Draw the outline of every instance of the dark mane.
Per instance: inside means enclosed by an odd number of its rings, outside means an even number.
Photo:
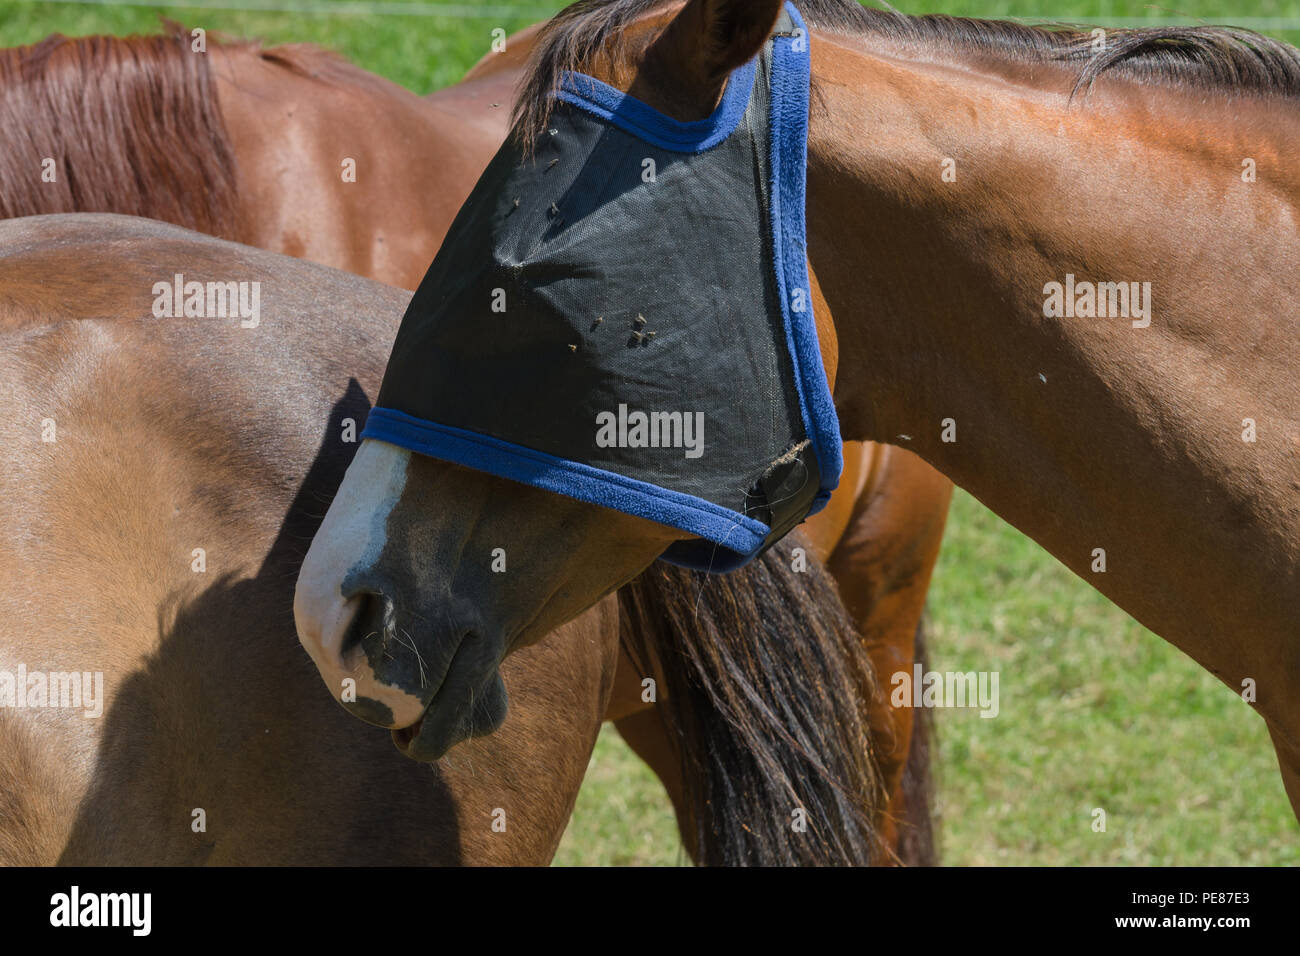
[[[936,15],[916,16],[864,7],[854,0],[796,0],[796,6],[810,27],[843,35],[880,37],[918,51],[936,48],[955,54],[989,55],[1013,62],[1076,64],[1078,71],[1074,91],[1087,90],[1101,74],[1111,72],[1136,81],[1207,90],[1220,93],[1300,97],[1300,49],[1244,29],[1213,26],[1143,28],[1106,30],[1106,50],[1094,52],[1092,32],[1065,26],[1033,26],[1015,22]],[[525,143],[545,124],[550,112],[550,97],[564,71],[589,71],[598,57],[621,57],[624,29],[647,13],[671,6],[674,0],[579,0],[556,15],[541,31],[515,106],[514,120]]]

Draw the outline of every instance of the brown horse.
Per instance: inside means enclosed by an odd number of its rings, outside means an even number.
[[[792,38],[810,46],[814,88],[807,162],[809,249],[822,354],[846,438],[906,442],[1121,606],[1247,696],[1269,723],[1292,804],[1300,811],[1300,512],[1299,321],[1283,310],[1300,257],[1295,234],[1300,176],[1283,161],[1300,147],[1300,53],[1281,43],[1216,28],[1113,33],[1100,52],[1078,34],[946,18],[914,19],[839,0],[805,0],[811,33]],[[411,581],[419,591],[395,596],[438,624],[419,627],[414,643],[429,662],[452,660],[467,628],[497,652],[477,656],[479,669],[415,696],[394,687],[383,699],[435,738],[455,725],[466,687],[481,686],[507,650],[527,646],[641,568],[682,535],[675,529],[456,468],[378,441],[362,446],[303,565],[296,606],[300,635],[329,647],[359,607],[340,590],[346,572],[372,568],[374,580]],[[782,3],[696,0],[669,8],[654,0],[618,0],[573,6],[545,28],[517,108],[518,129],[525,140],[543,129],[564,70],[587,72],[677,121],[699,120],[716,109],[730,73],[766,45]],[[482,549],[481,530],[506,524],[531,578],[527,588],[463,568],[453,577],[414,566],[376,532],[365,555],[333,534],[335,512],[370,518],[421,553]],[[560,527],[567,538],[599,539],[608,546],[599,565],[552,561],[547,542]]]
[[[196,236],[173,226],[115,216],[58,216],[0,222],[0,435],[8,459],[0,474],[0,518],[7,530],[0,569],[0,675],[103,674],[94,707],[40,707],[60,694],[21,686],[27,707],[0,706],[0,864],[547,864],[568,821],[610,693],[617,660],[618,606],[612,597],[506,668],[514,718],[492,738],[472,741],[431,770],[411,762],[320,694],[318,676],[294,639],[288,610],[300,557],[356,446],[346,440],[350,421],[364,419],[405,293],[342,273]],[[237,321],[151,318],[150,290],[165,262],[199,278],[230,276],[263,283],[268,293],[259,327],[246,331]],[[338,328],[335,307],[367,320]]]
[[[506,132],[506,107],[529,36],[512,38],[507,56],[488,57],[464,83],[423,100],[307,46],[262,50],[251,44],[213,45],[211,70],[174,33],[171,37],[53,39],[0,57],[0,76],[5,76],[10,127],[31,114],[62,119],[43,123],[47,138],[28,136],[0,158],[12,174],[0,178],[4,214],[104,208],[155,216],[413,287],[462,198]],[[846,446],[846,481],[828,509],[808,524],[815,555],[828,559],[878,672],[906,671],[919,653],[920,618],[947,508],[950,485],[916,457],[899,449],[854,443]],[[892,843],[894,818],[906,819],[899,856],[915,863],[931,858],[923,738],[912,748],[911,711],[892,712],[880,697],[871,697],[873,737],[891,799],[884,825]],[[176,89],[161,89],[188,105],[172,118],[189,124],[182,137],[211,147],[186,153],[195,168],[170,169],[160,181],[200,180],[170,191],[122,190],[96,170],[115,167],[89,161],[91,155],[142,154],[161,167],[176,151],[159,149],[161,114],[138,105],[176,76]],[[661,711],[641,701],[642,670],[625,654],[610,713],[624,737],[658,771],[684,820],[682,755],[673,751]],[[60,158],[57,183],[22,187],[45,153]],[[136,103],[131,124],[77,126],[74,117],[114,116],[123,101]],[[105,98],[95,111],[68,109],[80,98],[89,72],[105,78],[93,87]],[[338,156],[356,160],[356,182],[343,182]],[[276,137],[264,136],[268,115],[284,115]],[[194,197],[209,198],[208,208],[195,209]]]

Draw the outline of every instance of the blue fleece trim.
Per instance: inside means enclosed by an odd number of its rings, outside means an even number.
[[[805,215],[807,147],[810,87],[810,35],[797,9],[787,0],[785,7],[801,37],[774,36],[771,94],[770,168],[773,182],[771,212],[779,294],[805,431],[816,454],[821,474],[821,489],[808,515],[821,511],[838,485],[844,464],[838,418],[822,361],[812,304],[812,296],[807,264]],[[803,311],[794,311],[793,295],[796,289],[802,293]]]
[[[730,74],[721,102],[710,116],[698,121],[679,121],[662,113],[645,103],[589,75],[567,71],[562,77],[560,90],[555,94],[558,99],[582,109],[657,147],[674,152],[689,153],[704,152],[726,140],[740,124],[750,99],[756,75],[756,61],[751,61]]]
[[[423,454],[667,525],[707,539],[706,550],[728,549],[743,557],[759,550],[770,529],[766,524],[697,497],[677,492],[578,462],[574,462],[485,435],[423,420],[394,409],[376,406],[369,414],[361,438],[382,441]]]

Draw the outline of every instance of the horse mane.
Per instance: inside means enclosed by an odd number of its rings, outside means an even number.
[[[236,173],[234,154],[221,116],[208,57],[190,52],[190,37],[171,23],[172,29],[160,35],[126,37],[95,36],[73,39],[56,34],[32,46],[0,50],[0,128],[5,131],[0,153],[0,218],[71,212],[115,212],[162,220],[214,235],[234,238]],[[55,182],[43,182],[43,160],[54,160]]]
[[[1104,50],[1094,50],[1092,31],[1059,24],[1036,25],[933,14],[917,16],[865,7],[855,0],[794,0],[809,27],[843,35],[881,37],[918,52],[937,46],[950,53],[992,56],[1015,62],[1075,64],[1078,70],[1073,93],[1089,89],[1102,74],[1111,72],[1140,83],[1155,83],[1220,93],[1300,97],[1300,49],[1249,30],[1216,26],[1138,28],[1107,30]],[[557,14],[540,33],[516,102],[513,116],[521,141],[528,146],[536,132],[545,127],[562,74],[567,71],[589,72],[599,58],[621,59],[626,53],[624,30],[640,17],[671,4],[673,0],[579,0]]]
[[[668,730],[681,766],[686,811],[683,838],[702,865],[859,865],[882,862],[886,853],[877,836],[877,816],[884,795],[874,760],[861,688],[875,686],[871,664],[827,570],[810,560],[805,571],[796,571],[792,549],[809,545],[795,532],[743,570],[715,576],[658,562],[619,592],[622,612],[639,626],[623,628],[625,646],[645,675],[654,675],[658,687],[656,711]],[[806,811],[807,832],[793,828],[796,808]]]
[[[56,34],[34,45],[0,50],[0,218],[71,212],[110,212],[161,220],[222,238],[242,239],[237,200],[237,161],[222,115],[210,56],[192,52],[189,30],[165,19],[160,35],[66,37]],[[208,50],[245,51],[294,74],[327,83],[381,82],[329,51],[303,43],[265,48],[258,41],[208,38]],[[54,159],[55,182],[43,182],[43,160]]]

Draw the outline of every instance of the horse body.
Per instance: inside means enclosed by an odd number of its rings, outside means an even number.
[[[319,678],[291,634],[291,584],[304,548],[351,455],[345,420],[364,418],[406,293],[313,265],[197,236],[172,226],[118,216],[57,216],[0,222],[0,383],[6,410],[0,428],[9,463],[0,474],[0,518],[7,530],[0,579],[16,584],[0,595],[0,672],[103,674],[102,717],[67,707],[0,708],[0,861],[13,864],[281,864],[548,863],[567,823],[610,692],[617,658],[618,610],[612,598],[506,668],[515,718],[490,740],[472,741],[432,769],[399,758],[389,741],[352,719],[319,692]],[[261,324],[244,330],[237,319],[153,319],[151,289],[167,261],[197,277],[259,280],[267,291]],[[50,315],[49,288],[61,289],[61,309]],[[359,319],[340,327],[335,308]],[[113,278],[80,267],[99,262]]]
[[[249,43],[213,46],[215,85],[238,168],[237,201],[241,209],[240,241],[351,271],[403,289],[417,284],[484,162],[502,136],[493,128],[490,106],[481,120],[467,109],[463,119],[389,82],[313,48],[278,48],[269,55]]]

